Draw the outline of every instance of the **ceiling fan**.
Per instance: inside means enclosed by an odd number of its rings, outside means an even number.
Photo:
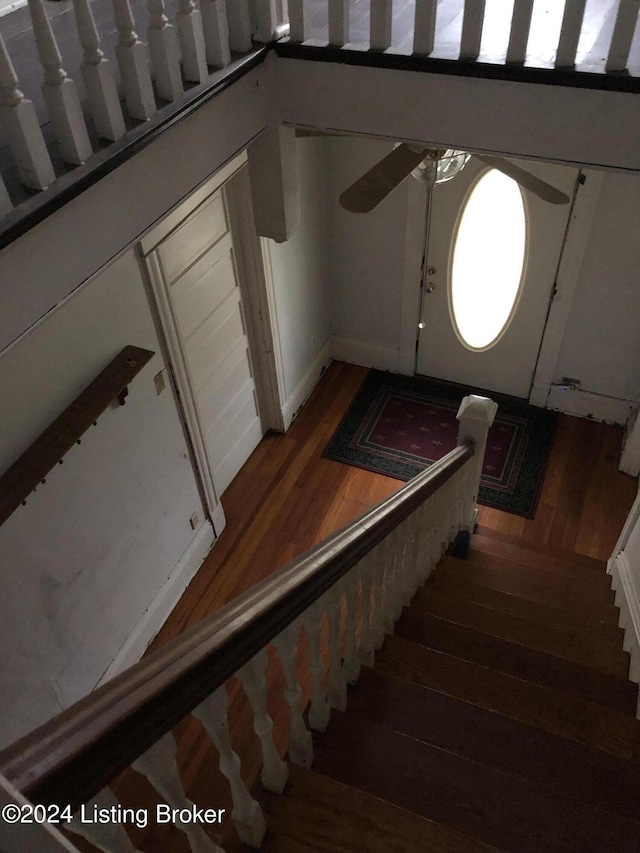
[[[401,143],[341,194],[339,200],[342,207],[354,213],[366,213],[372,210],[410,174],[432,185],[451,179],[460,172],[470,157],[474,157],[490,167],[503,173],[517,182],[520,186],[547,202],[554,204],[567,204],[571,199],[564,193],[504,158],[491,155],[475,154],[449,149],[422,148]]]

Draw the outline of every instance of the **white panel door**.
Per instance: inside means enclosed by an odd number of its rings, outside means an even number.
[[[260,440],[263,433],[249,349],[241,291],[239,286],[232,239],[221,192],[217,192],[202,204],[157,247],[156,254],[181,346],[187,375],[214,486],[219,498]]]
[[[472,158],[455,178],[434,188],[432,199],[421,321],[425,324],[419,332],[417,372],[423,375],[524,398],[529,394],[570,213],[571,204],[552,205],[525,191],[524,196],[528,233],[528,251],[519,301],[506,330],[493,346],[484,350],[475,350],[465,346],[455,330],[451,310],[450,283],[453,244],[460,216],[470,192],[487,168],[478,159]],[[518,165],[573,197],[578,172],[575,168],[515,160]],[[479,288],[491,282],[492,270],[478,263],[477,278]]]

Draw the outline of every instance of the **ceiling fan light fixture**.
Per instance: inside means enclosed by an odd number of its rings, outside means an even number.
[[[435,184],[440,184],[451,180],[457,176],[464,167],[470,158],[470,154],[463,151],[452,149],[448,149],[438,161],[437,164]]]

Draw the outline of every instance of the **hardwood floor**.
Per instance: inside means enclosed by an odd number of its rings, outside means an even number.
[[[479,513],[481,549],[468,565],[464,582],[468,601],[458,619],[457,642],[472,644],[480,665],[499,659],[510,642],[495,636],[478,645],[478,629],[485,630],[485,606],[506,610],[505,620],[548,652],[557,638],[552,605],[564,587],[556,579],[550,546],[575,552],[575,571],[584,571],[584,598],[557,606],[574,607],[576,627],[598,614],[596,626],[606,648],[617,633],[614,606],[596,609],[589,596],[601,593],[601,578],[595,577],[596,562],[608,558],[636,494],[636,480],[616,471],[623,431],[618,427],[561,416],[536,519],[530,520],[482,507]],[[222,497],[228,525],[150,648],[156,649],[397,489],[401,481],[322,458],[322,453],[368,370],[334,361],[286,435],[267,435]],[[200,806],[231,809],[227,783],[219,772],[217,756],[199,722],[190,717],[173,730],[179,745],[178,760],[187,795]],[[240,755],[245,782],[251,787],[259,770],[259,745],[252,728],[252,712],[236,680],[228,682],[230,726],[234,749]],[[271,654],[268,672],[269,706],[277,745],[284,751],[288,721],[280,667]],[[139,850],[180,852],[188,849],[182,832],[168,827],[130,830],[131,838]],[[124,806],[153,808],[159,798],[143,778],[129,770],[112,787]],[[576,669],[569,675],[561,659],[546,677],[561,686],[570,678],[589,697],[611,694],[606,677]],[[531,722],[523,713],[536,704],[536,687],[526,687],[505,670],[492,676],[506,702],[519,704],[519,720]],[[440,623],[449,617],[435,596],[428,616],[442,650],[428,653],[441,662],[452,631]],[[447,667],[444,675],[431,667],[428,679],[445,678],[452,694],[468,681],[471,663],[458,662],[464,673]],[[390,638],[378,660],[383,669],[388,660],[390,674],[397,674],[394,651],[409,641],[402,636]],[[525,602],[506,594],[501,563],[506,561],[509,556],[527,561],[509,571],[509,582],[516,585]],[[512,647],[518,665],[536,673],[538,653]],[[458,582],[453,565],[436,576],[442,592]],[[300,645],[300,682],[308,696],[305,638]],[[535,544],[531,555],[519,554],[509,539],[516,536]],[[608,702],[614,709],[636,701],[621,688]],[[525,620],[542,617],[549,629],[535,631]],[[623,736],[614,731],[612,752],[627,748]],[[585,660],[585,641],[569,655],[577,662]],[[546,570],[537,569],[535,548],[544,549]],[[229,819],[222,829],[221,842],[228,846],[232,826]],[[584,716],[582,700],[574,700],[578,718]],[[487,569],[483,555],[490,552],[493,568]],[[487,581],[488,572],[495,572],[500,582]],[[526,694],[513,698],[513,684]],[[413,629],[409,619],[404,629],[406,636]],[[80,841],[80,850],[94,849]],[[534,584],[528,576],[538,570]],[[305,772],[292,770],[296,779]]]
[[[367,373],[367,369],[334,361],[286,435],[267,435],[222,497],[228,525],[202,567],[153,644],[154,649],[193,624],[376,503],[401,486],[401,481],[322,458],[322,452]],[[568,550],[604,561],[609,557],[636,495],[637,480],[616,470],[623,436],[622,428],[562,415],[559,419],[557,433],[535,519],[529,520],[495,509],[480,507],[478,522],[482,526],[536,543]]]

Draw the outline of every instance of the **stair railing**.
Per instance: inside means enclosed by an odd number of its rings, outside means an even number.
[[[400,614],[456,535],[474,524],[480,473],[487,435],[497,407],[488,399],[469,395],[460,405],[458,447],[358,518],[35,731],[0,753],[0,773],[32,803],[65,807],[76,814],[69,827],[104,851],[135,851],[121,822],[95,823],[78,820],[78,810],[92,814],[97,809],[117,810],[120,806],[107,785],[129,765],[146,776],[168,807],[189,812],[194,806],[186,797],[176,762],[176,744],[171,729],[190,713],[201,720],[218,753],[220,769],[229,782],[233,806],[232,819],[243,844],[258,849],[266,831],[262,812],[243,781],[239,758],[232,747],[227,716],[226,680],[235,675],[242,683],[252,710],[262,756],[261,782],[268,791],[283,792],[289,769],[275,746],[266,698],[266,646],[274,644],[284,675],[284,696],[291,712],[287,746],[289,761],[307,767],[313,762],[312,739],[301,710],[302,691],[297,674],[299,628],[303,627],[307,638],[311,693],[307,719],[311,730],[325,731],[332,709],[346,709],[348,684],[355,684],[362,665],[370,665]],[[221,850],[201,825],[178,816],[174,824],[185,833],[194,852],[210,853]],[[328,645],[323,649],[323,621],[328,621]]]
[[[618,73],[627,68],[640,8],[640,0],[620,0],[613,29],[607,39],[605,72]],[[575,67],[580,39],[583,32],[586,0],[566,0],[558,40],[554,66],[563,69]],[[438,0],[416,0],[411,52],[417,56],[427,56],[448,48],[447,39],[443,44],[439,43],[437,27],[440,10]],[[506,63],[523,65],[527,59],[527,46],[530,38],[534,0],[514,0],[512,8],[505,4],[504,15],[511,15],[509,37],[504,46]],[[486,0],[465,0],[458,56],[460,60],[472,62],[479,59],[486,16]],[[371,0],[369,44],[371,50],[388,50],[392,45],[392,25],[394,0]],[[350,0],[328,0],[327,17],[330,46],[343,47],[350,42],[349,18]],[[309,25],[310,11],[305,8],[305,0],[288,0],[291,42],[302,43],[313,36]]]

